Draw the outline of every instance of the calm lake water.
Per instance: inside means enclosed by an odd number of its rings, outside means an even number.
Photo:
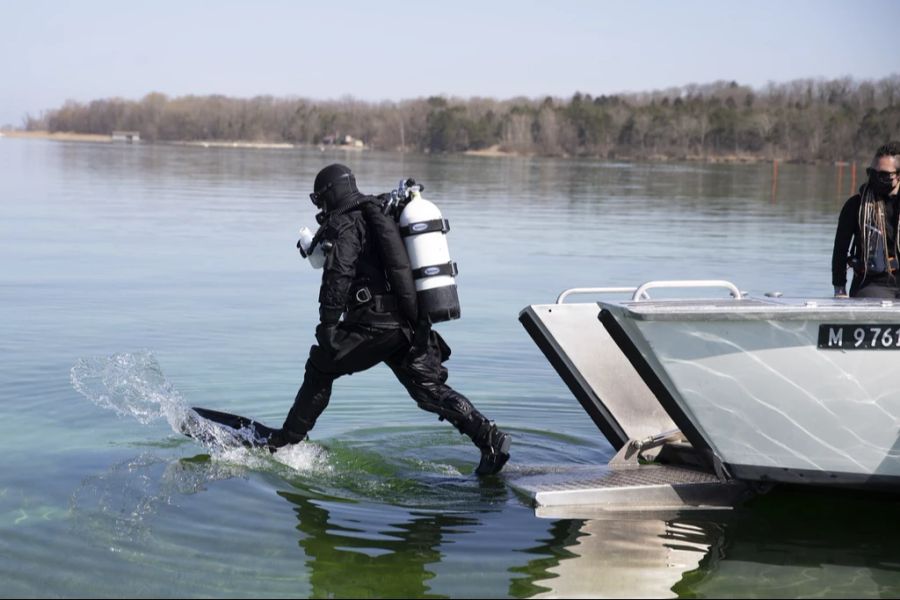
[[[504,481],[518,474],[607,461],[613,451],[516,320],[527,304],[551,302],[568,286],[633,285],[661,278],[724,278],[755,294],[778,289],[788,295],[830,295],[830,250],[837,216],[850,185],[830,167],[783,165],[773,198],[770,165],[636,164],[579,160],[407,156],[396,154],[115,145],[0,139],[0,406],[4,412],[0,488],[0,592],[2,596],[518,597],[567,596],[900,596],[899,508],[894,497],[776,491],[728,512],[609,516],[603,519],[542,519]],[[483,483],[472,475],[478,453],[466,439],[415,406],[385,366],[341,380],[309,443],[285,453],[213,452],[174,432],[163,415],[182,406],[197,405],[245,414],[278,426],[293,401],[316,323],[319,276],[294,249],[298,227],[315,225],[307,193],[317,170],[335,160],[354,167],[363,192],[387,191],[403,177],[416,177],[451,222],[450,247],[459,268],[463,319],[438,326],[453,349],[450,383],[514,436],[513,457],[501,477]]]

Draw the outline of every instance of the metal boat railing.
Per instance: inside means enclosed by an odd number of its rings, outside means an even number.
[[[586,287],[584,288],[571,288],[564,291],[559,295],[556,301],[556,304],[563,304],[568,296],[579,294],[588,294],[633,293],[638,288],[634,287]]]
[[[661,280],[647,282],[638,287],[595,287],[571,288],[564,291],[557,297],[556,304],[563,304],[569,296],[579,294],[593,294],[632,293],[632,301],[646,301],[651,299],[647,292],[652,289],[707,288],[726,288],[734,299],[740,299],[743,295],[736,285],[726,280]]]

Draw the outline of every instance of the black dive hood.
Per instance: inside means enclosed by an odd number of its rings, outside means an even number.
[[[310,196],[313,203],[321,210],[323,215],[344,209],[358,203],[360,199],[364,197],[358,190],[355,177],[349,168],[341,164],[333,164],[324,168],[317,174],[314,184],[314,191]]]

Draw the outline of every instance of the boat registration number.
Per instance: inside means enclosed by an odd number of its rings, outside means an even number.
[[[900,350],[900,324],[887,324],[871,325],[865,324],[843,325],[819,324],[818,348],[823,349],[858,350],[870,349],[887,350],[891,349]]]

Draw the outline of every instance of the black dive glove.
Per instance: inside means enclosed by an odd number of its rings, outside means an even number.
[[[316,328],[315,333],[315,337],[318,344],[324,349],[329,351],[333,351],[334,338],[337,327],[337,323],[320,323]]]
[[[411,348],[412,353],[417,354],[421,354],[427,350],[432,326],[431,320],[426,317],[425,318],[421,318],[415,323]]]

